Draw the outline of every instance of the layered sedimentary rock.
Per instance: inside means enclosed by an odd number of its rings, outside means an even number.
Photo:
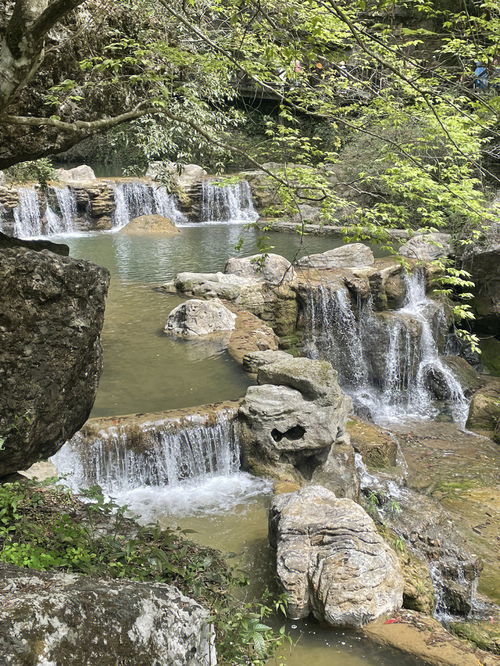
[[[295,273],[289,261],[278,255],[270,255],[260,268],[258,262],[254,261],[258,257],[248,257],[240,259],[230,259],[226,265],[226,272],[202,273],[182,272],[175,277],[174,281],[163,286],[164,291],[177,292],[198,298],[218,298],[229,301],[259,317],[271,326],[277,334],[281,336],[293,334],[296,329],[298,306],[295,292],[292,288],[295,277]]]
[[[269,524],[270,543],[276,550],[278,579],[286,594],[288,605],[288,615],[294,619],[304,618],[311,614],[319,620],[333,626],[360,627],[381,615],[401,608],[403,596],[403,580],[397,557],[377,532],[374,522],[362,508],[350,499],[340,498],[321,486],[309,486],[297,492],[275,497],[270,511]]]
[[[293,357],[282,352],[272,351],[246,355],[245,364],[257,369],[258,386],[250,386],[239,410],[241,421],[241,441],[245,466],[254,470],[282,480],[291,480],[298,483],[317,482],[333,489],[341,496],[357,497],[358,484],[354,466],[354,453],[345,429],[346,421],[352,406],[351,400],[339,389],[336,373],[328,362]]]
[[[109,277],[107,270],[89,262],[60,256],[46,250],[39,252],[19,247],[0,250],[0,342],[0,433],[4,441],[0,451],[0,477],[15,472],[55,453],[85,422],[91,410],[101,370],[102,359],[99,335],[103,324],[104,306]]]
[[[0,568],[0,595],[7,600],[0,608],[0,652],[5,666],[61,664],[80,666],[91,664],[131,663],[152,666],[159,664],[175,664],[179,666],[212,666],[217,663],[214,645],[214,631],[207,611],[192,599],[185,596],[175,587],[167,584],[95,579],[72,574],[40,572],[2,564]]]

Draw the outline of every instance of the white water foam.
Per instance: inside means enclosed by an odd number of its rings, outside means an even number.
[[[391,423],[403,420],[434,418],[438,413],[435,397],[430,388],[431,381],[439,383],[445,396],[446,408],[453,420],[464,428],[468,412],[468,403],[461,386],[451,369],[440,358],[437,340],[437,331],[433,330],[435,321],[442,322],[442,308],[426,296],[424,272],[417,270],[410,276],[405,276],[406,296],[403,307],[382,318],[373,314],[370,300],[359,303],[354,309],[346,290],[321,285],[309,291],[306,312],[306,340],[304,351],[310,357],[328,359],[338,371],[341,385],[352,396],[359,411],[379,423]],[[378,341],[385,340],[386,348],[381,362],[381,350],[373,347],[375,333]]]

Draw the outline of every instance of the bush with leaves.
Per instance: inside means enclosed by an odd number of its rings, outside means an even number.
[[[230,570],[217,551],[199,546],[183,537],[187,531],[164,529],[152,525],[142,526],[127,517],[127,508],[105,498],[97,486],[84,492],[85,504],[61,486],[53,486],[50,480],[42,483],[30,481],[0,485],[0,562],[41,570],[61,570],[98,577],[169,583],[174,585],[209,609],[216,631],[219,663],[228,665],[247,664],[263,665],[275,654],[286,638],[284,631],[276,632],[264,621],[272,612],[284,610],[282,601],[255,603],[242,602],[234,595],[235,589],[247,583],[243,577]]]

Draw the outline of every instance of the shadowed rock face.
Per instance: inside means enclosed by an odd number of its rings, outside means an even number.
[[[103,322],[105,298],[109,279],[108,271],[89,262],[60,256],[46,250],[37,252],[21,247],[0,250],[0,398],[0,435],[4,440],[0,455],[0,477],[13,473],[55,453],[83,424],[89,416],[94,400],[102,365],[101,347],[99,337]]]
[[[360,627],[384,613],[401,608],[403,596],[403,581],[397,557],[378,533],[373,521],[361,507],[350,499],[339,499],[331,492],[320,486],[309,486],[297,492],[275,497],[269,516],[269,541],[277,550],[277,576],[287,596],[289,616],[294,619],[306,617],[312,613],[317,619],[333,626]]]
[[[203,666],[216,665],[217,661],[213,645],[214,633],[206,610],[171,585],[112,580],[108,581],[65,573],[45,573],[4,565],[0,568],[0,595],[7,593],[9,601],[0,608],[0,652],[3,656],[2,664],[14,666],[21,664],[70,664],[77,666],[114,663],[150,665],[157,664],[175,664],[181,666]]]

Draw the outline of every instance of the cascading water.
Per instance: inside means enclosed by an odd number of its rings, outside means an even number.
[[[145,429],[140,433],[140,445],[133,446],[126,430],[109,429],[90,440],[78,432],[52,459],[60,475],[68,475],[65,481],[74,491],[98,484],[109,495],[139,511],[145,518],[152,518],[156,511],[176,514],[219,511],[224,510],[253,495],[261,493],[268,488],[266,483],[240,471],[240,453],[234,425],[228,414],[221,412],[213,425],[195,425],[172,432],[172,426],[166,423]]]
[[[18,188],[19,205],[13,210],[14,220],[14,235],[21,238],[29,238],[62,234],[68,233],[74,230],[75,219],[77,214],[76,198],[74,192],[68,187],[60,187],[52,186],[46,194],[41,194],[34,188]]]
[[[463,427],[467,418],[468,402],[458,381],[452,372],[440,358],[436,338],[438,331],[434,324],[442,319],[442,310],[425,294],[425,274],[416,270],[411,276],[405,276],[406,298],[402,308],[385,316],[373,313],[369,299],[360,303],[354,309],[346,290],[321,285],[308,291],[306,310],[306,333],[305,354],[311,357],[328,359],[338,371],[341,385],[353,398],[357,409],[378,422],[388,422],[405,418],[430,418],[436,415],[435,396],[430,387],[431,382],[439,383],[448,410],[453,420]]]
[[[153,185],[139,181],[114,184],[115,209],[113,220],[113,230],[118,230],[124,227],[133,219],[140,216],[156,214],[171,219],[174,224],[181,224],[186,218],[178,209],[174,197],[168,193],[165,187]]]
[[[19,188],[18,192],[19,202],[18,206],[14,208],[13,212],[14,218],[14,236],[25,239],[28,238],[41,236],[43,234],[42,221],[37,191],[33,188]]]
[[[202,184],[202,194],[200,218],[202,222],[210,222],[245,223],[254,222],[258,219],[258,215],[254,207],[250,185],[246,180],[239,180],[237,183],[225,185],[217,185],[215,181],[205,180]]]
[[[62,233],[68,233],[74,230],[75,220],[77,216],[77,203],[75,193],[71,188],[66,186],[67,187],[53,187],[52,189],[56,197],[57,202],[60,214]]]

